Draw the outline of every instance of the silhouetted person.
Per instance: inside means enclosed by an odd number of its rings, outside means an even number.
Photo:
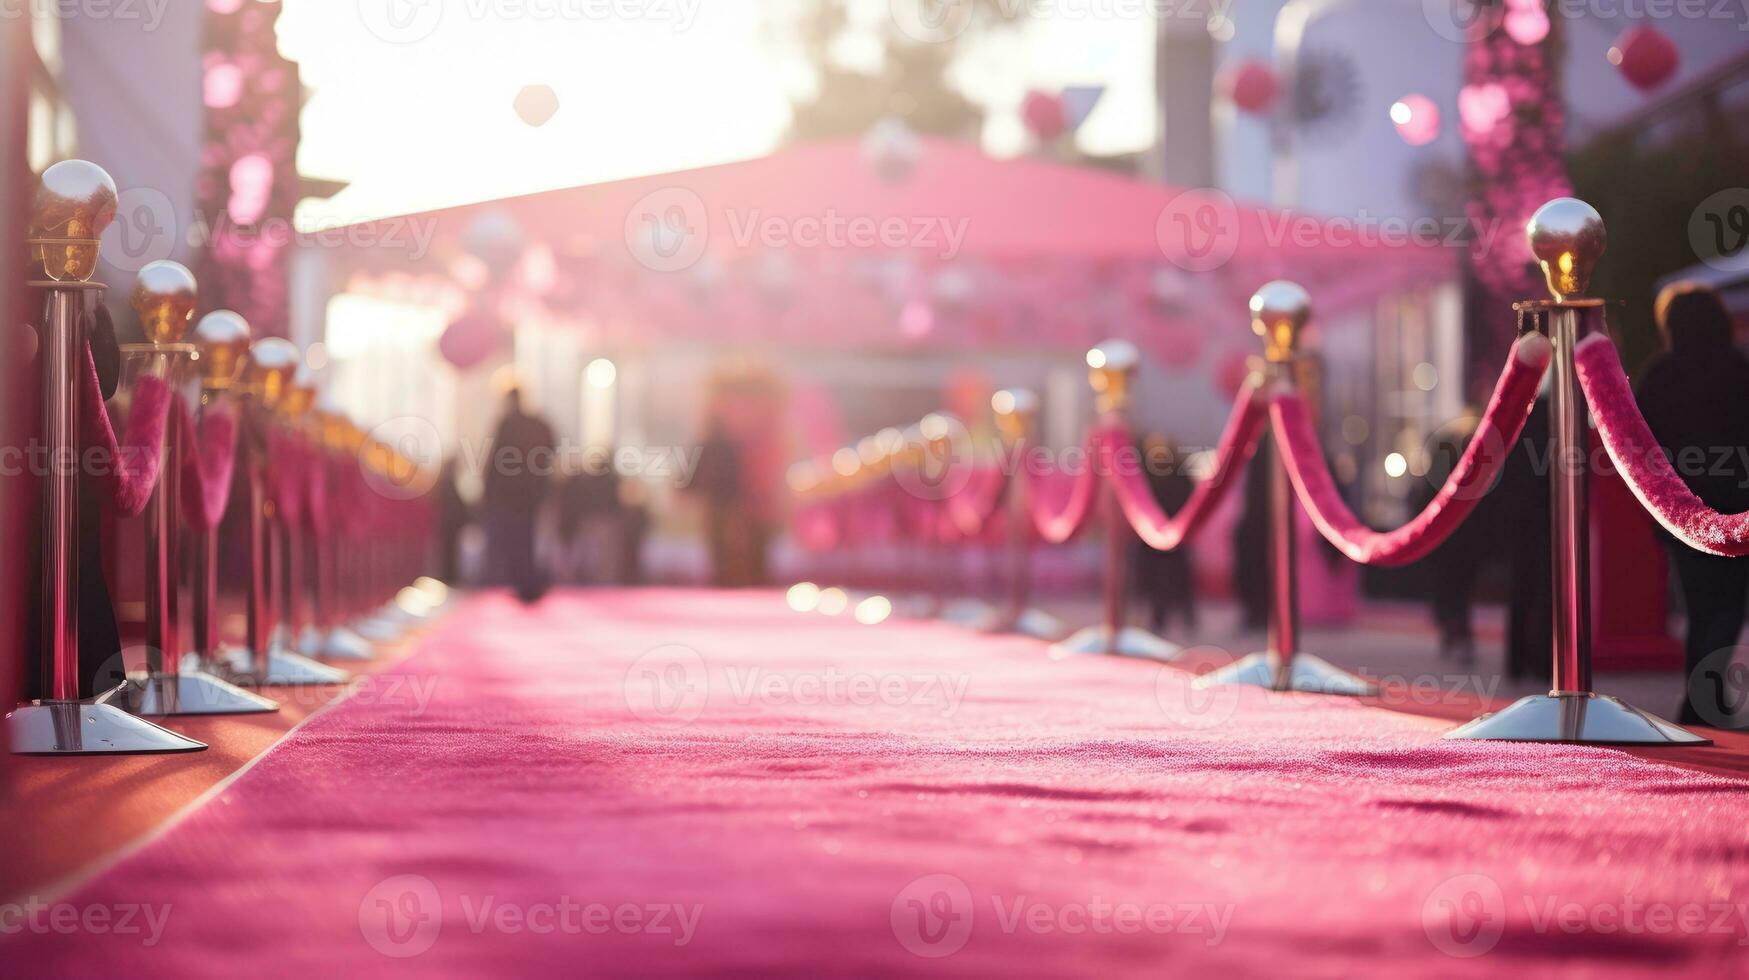
[[[1472,615],[1473,595],[1480,571],[1494,542],[1486,520],[1490,510],[1480,507],[1425,559],[1430,573],[1429,600],[1439,639],[1439,653],[1442,659],[1451,658],[1466,666],[1475,662],[1475,642]],[[1443,486],[1475,433],[1477,418],[1473,412],[1444,428],[1431,446],[1430,465],[1421,490],[1412,502],[1417,512],[1427,506]]]
[[[1732,324],[1718,293],[1697,284],[1677,284],[1666,289],[1657,300],[1657,320],[1669,348],[1645,373],[1638,394],[1639,407],[1660,444],[1687,485],[1709,508],[1729,514],[1749,510],[1749,471],[1740,454],[1749,444],[1749,360],[1732,345]],[[1672,540],[1671,553],[1685,600],[1688,622],[1685,649],[1688,675],[1708,654],[1735,645],[1742,630],[1749,587],[1749,560],[1709,556]],[[1703,722],[1686,693],[1680,717],[1683,724]]]
[[[520,390],[513,387],[506,395],[506,412],[495,433],[484,481],[484,504],[488,550],[493,575],[510,586],[523,602],[537,601],[549,587],[549,579],[536,560],[535,529],[550,483],[550,468],[555,460],[553,430],[541,417],[523,411]]]
[[[1552,457],[1547,398],[1537,398],[1518,443],[1504,465],[1500,484],[1479,509],[1491,512],[1490,526],[1497,528],[1508,551],[1510,579],[1506,649],[1507,674],[1513,678],[1552,679],[1553,635],[1553,588],[1550,468]]]
[[[755,543],[750,537],[747,500],[743,476],[743,451],[721,423],[713,420],[702,444],[692,487],[704,499],[707,544],[712,566],[712,582],[719,587],[744,587],[757,581],[756,560],[749,554]]]
[[[1233,529],[1232,581],[1241,612],[1241,626],[1248,630],[1264,630],[1268,621],[1268,553],[1270,474],[1269,455],[1272,436],[1266,432],[1260,439],[1256,452],[1245,468],[1240,515]]]
[[[1148,604],[1150,629],[1157,634],[1164,630],[1169,616],[1176,615],[1179,626],[1192,632],[1197,624],[1192,573],[1191,552],[1187,543],[1171,551],[1159,551],[1137,538],[1132,547],[1135,572],[1132,578],[1134,592],[1145,597]],[[1140,457],[1146,465],[1145,472],[1153,494],[1167,514],[1177,514],[1192,494],[1195,484],[1186,471],[1187,458],[1165,438],[1152,437],[1141,446]]]
[[[439,574],[444,583],[455,584],[461,583],[461,536],[470,521],[470,509],[458,486],[459,467],[457,458],[452,456],[443,463],[437,487],[440,558]]]
[[[566,478],[559,492],[556,529],[565,558],[563,572],[570,581],[597,584],[608,584],[621,580],[619,538],[623,532],[620,499],[621,477],[611,465],[585,467]]]

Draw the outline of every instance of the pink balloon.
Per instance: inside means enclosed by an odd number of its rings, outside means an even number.
[[[501,348],[509,333],[497,318],[482,313],[470,312],[457,319],[446,328],[439,341],[439,353],[451,364],[460,370],[467,370],[487,360]]]
[[[1638,89],[1646,91],[1659,86],[1674,74],[1679,64],[1679,51],[1669,37],[1654,27],[1642,25],[1630,29],[1622,35],[1608,53],[1609,60],[1618,67],[1625,78]]]

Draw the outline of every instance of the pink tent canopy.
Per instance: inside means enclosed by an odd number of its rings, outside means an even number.
[[[484,265],[517,265],[495,279],[492,296],[536,300],[561,317],[573,317],[605,343],[641,345],[671,339],[739,345],[780,344],[867,348],[1079,348],[1110,336],[1130,337],[1170,364],[1201,360],[1201,336],[1244,329],[1244,300],[1264,280],[1292,277],[1308,287],[1323,312],[1370,301],[1385,291],[1450,280],[1458,252],[1403,224],[1372,225],[1238,203],[1216,191],[1189,191],[1092,168],[1030,159],[996,160],[967,144],[926,138],[902,177],[875,165],[860,141],[846,140],[791,148],[753,160],[462,206],[359,226],[343,237],[358,243],[409,237],[406,222],[418,221],[435,234],[430,255],[384,246],[340,250],[341,281],[358,290],[423,280],[481,280]]]

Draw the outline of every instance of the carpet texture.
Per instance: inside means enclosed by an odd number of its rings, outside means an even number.
[[[1440,742],[1447,723],[1332,698],[1189,689],[1185,672],[1105,658],[1050,662],[1037,641],[978,637],[947,625],[793,614],[778,595],[653,591],[558,593],[531,610],[494,595],[472,598],[371,689],[312,720],[201,810],[31,921],[0,914],[0,954],[12,975],[330,977],[710,974],[1196,975],[1621,976],[1676,971],[1711,977],[1742,975],[1749,949],[1749,783],[1597,748]]]

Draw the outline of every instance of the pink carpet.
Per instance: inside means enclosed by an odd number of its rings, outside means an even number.
[[[1328,698],[1188,692],[1185,674],[1134,661],[1049,661],[1036,641],[980,638],[945,625],[893,622],[877,626],[787,611],[779,596],[648,591],[558,594],[530,612],[496,596],[472,599],[387,678],[311,721],[195,814],[28,924],[13,914],[0,954],[10,976],[273,977],[946,974],[1449,975],[1744,975],[1749,945],[1749,784],[1599,749],[1439,742],[1446,724]]]

